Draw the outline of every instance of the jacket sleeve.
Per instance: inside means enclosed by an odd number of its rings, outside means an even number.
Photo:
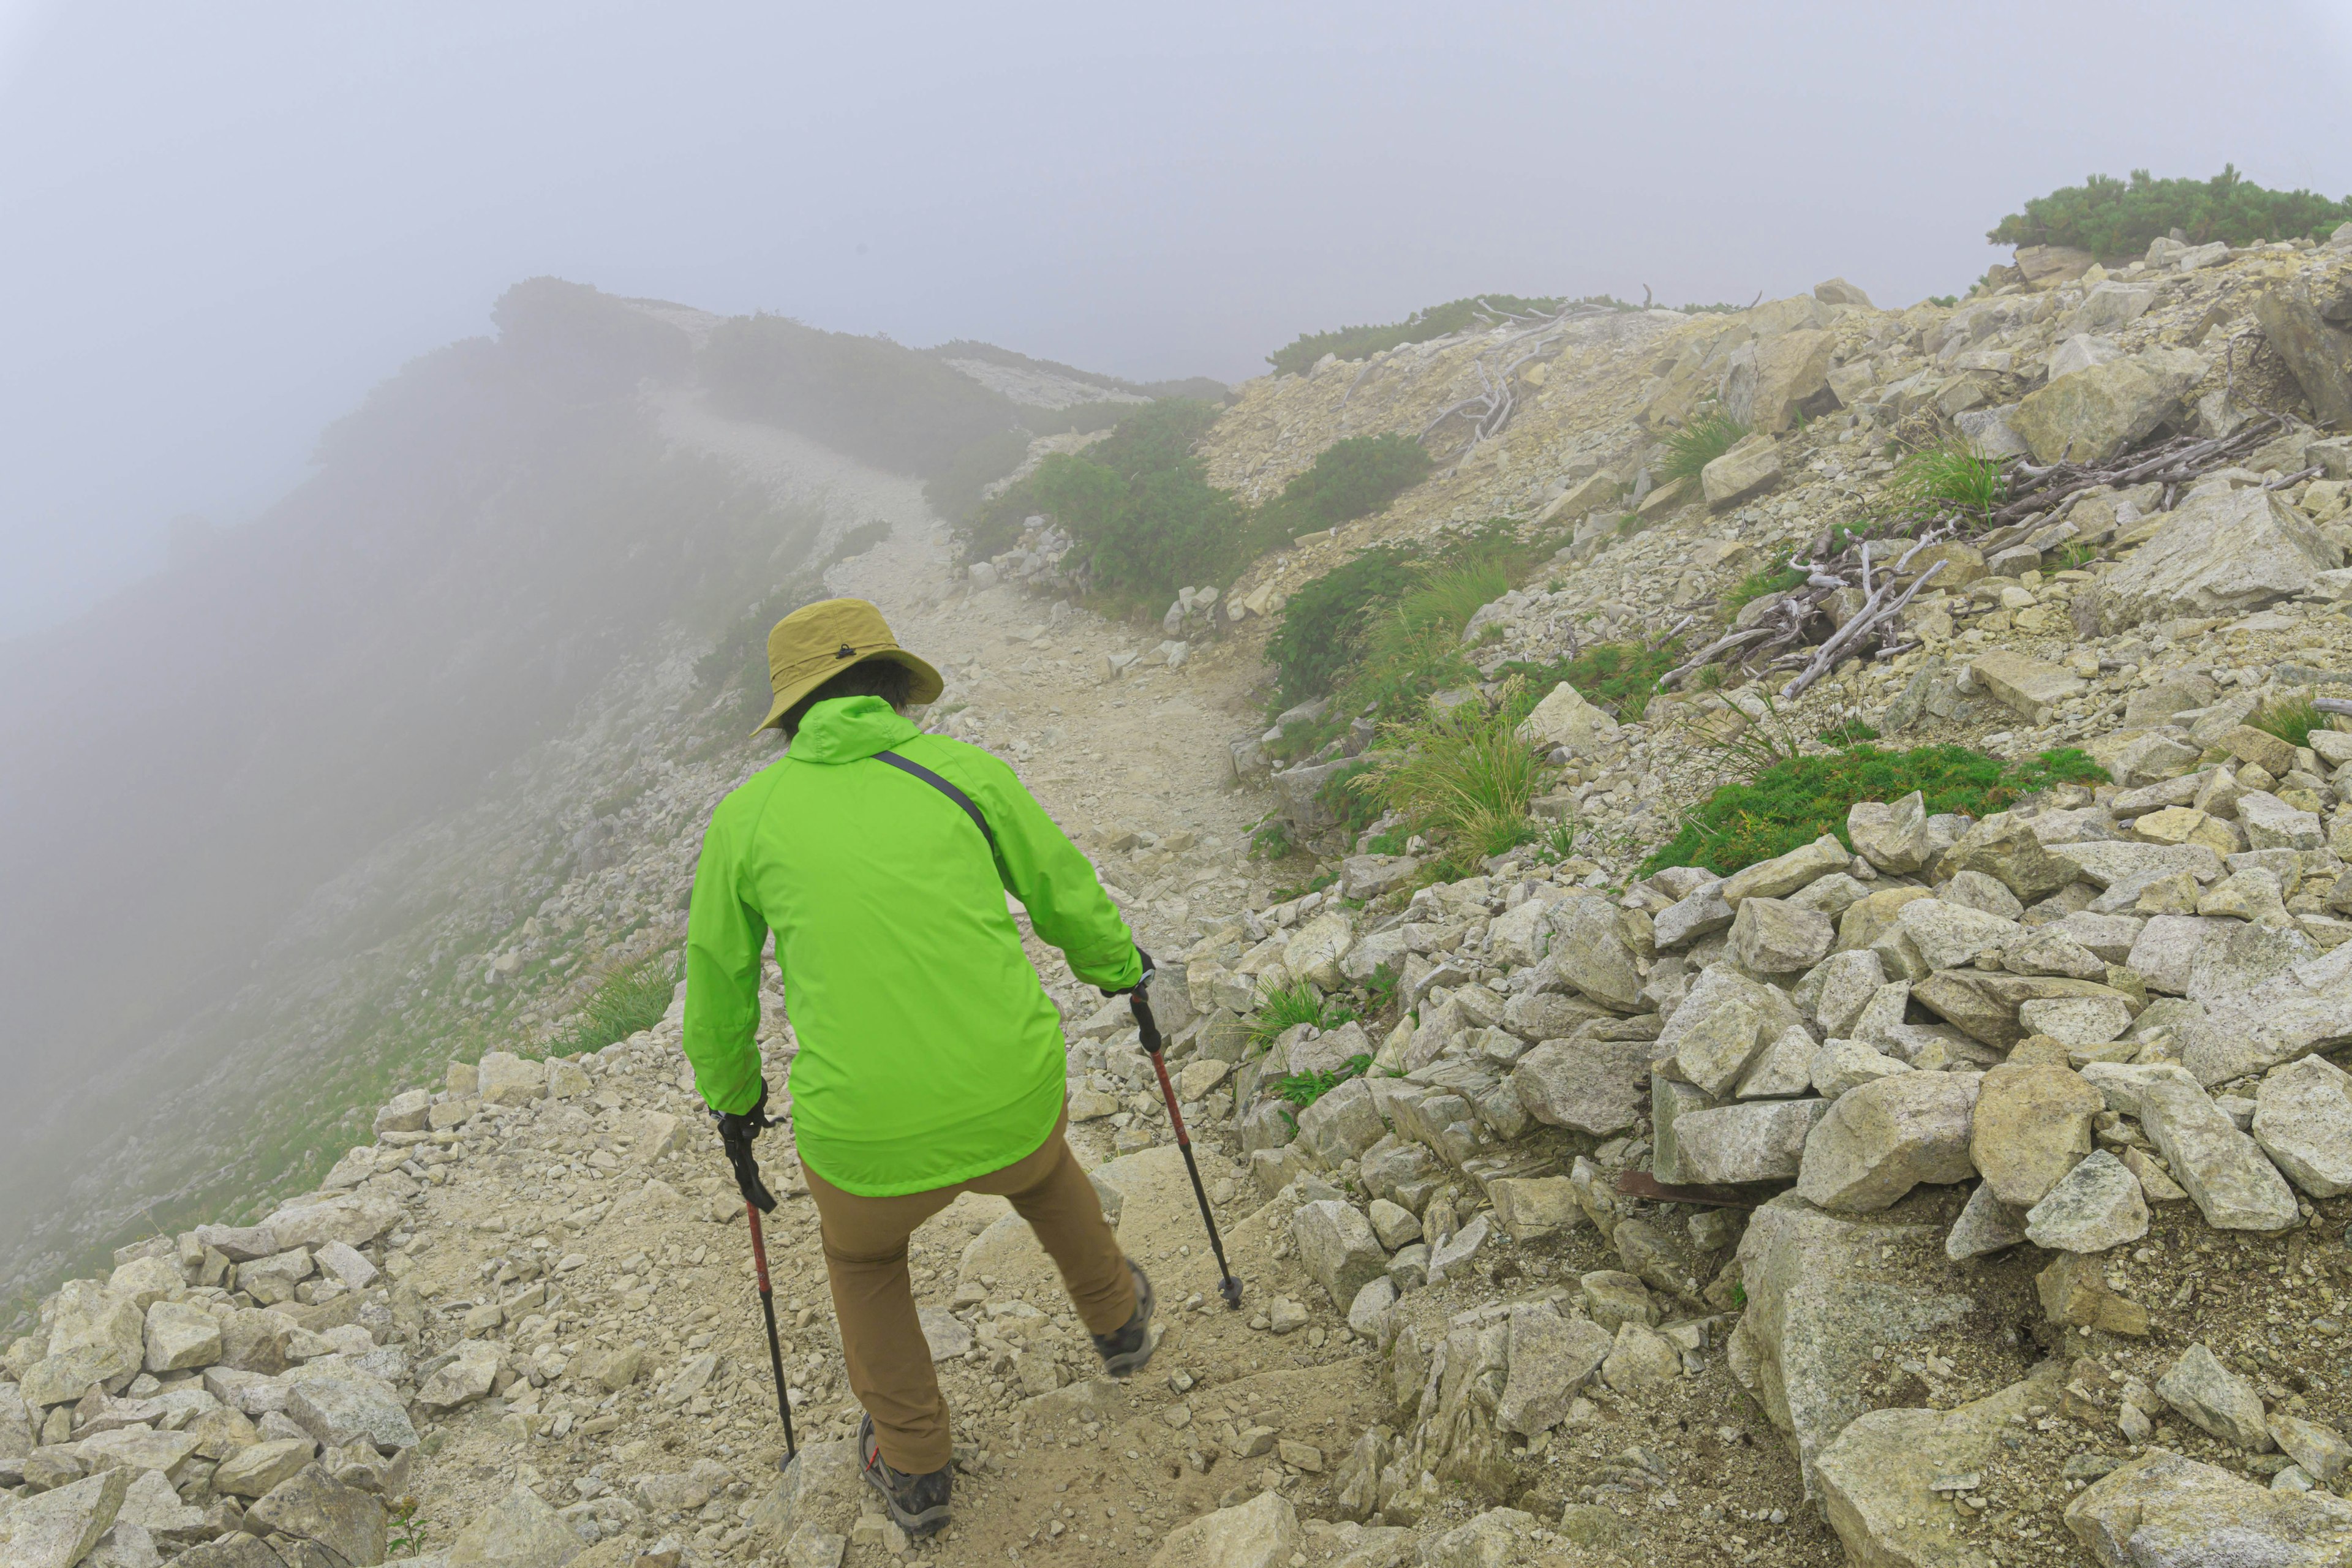
[[[976,792],[996,837],[1000,868],[1006,888],[1021,900],[1037,934],[1062,952],[1077,978],[1108,991],[1131,988],[1140,979],[1141,968],[1133,934],[1103,888],[1094,868],[1003,763],[975,748],[961,748],[979,764],[960,772],[981,773],[982,788]]]
[[[707,834],[692,887],[688,933],[682,1046],[695,1071],[697,1089],[709,1107],[721,1112],[744,1112],[757,1103],[762,1089],[761,1062],[756,1044],[760,963],[769,931],[763,915],[741,897],[740,846],[727,802],[721,804]]]

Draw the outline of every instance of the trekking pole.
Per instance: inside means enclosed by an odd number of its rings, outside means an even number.
[[[756,1205],[747,1201],[747,1215],[753,1251],[758,1289],[764,1317],[773,1379],[786,1446],[785,1465],[789,1465],[797,1454],[786,1384],[782,1366],[778,1331],[765,1252],[761,1214]]]
[[[1228,1267],[1219,1234],[1163,1059],[1163,1041],[1145,992],[1156,971],[1146,954],[1142,974],[1129,998],[1139,1029],[1142,1047],[1153,1063],[1179,1149],[1182,1155],[1220,1273],[1220,1292],[1230,1309],[1238,1310],[1242,1303],[1242,1285]]]
[[[776,1207],[776,1199],[761,1181],[750,1140],[757,1131],[730,1136],[727,1122],[721,1121],[721,1140],[745,1203],[752,1249],[757,1286],[762,1310],[773,1381],[786,1444],[785,1467],[797,1456],[787,1387],[782,1365],[780,1343],[761,1215]],[[775,1124],[754,1110],[758,1128]]]

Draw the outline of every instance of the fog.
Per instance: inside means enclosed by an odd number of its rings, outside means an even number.
[[[328,1045],[362,1026],[341,1014],[287,1023],[355,946],[389,941],[438,889],[397,883],[427,827],[471,810],[651,637],[745,616],[816,545],[814,526],[706,461],[665,456],[635,389],[705,374],[692,334],[613,298],[649,298],[919,345],[971,338],[1137,381],[1248,377],[1293,336],[1486,290],[1746,302],[1843,274],[1886,304],[1961,290],[1997,259],[1983,232],[2028,197],[2096,172],[2210,175],[2229,161],[2263,184],[2352,191],[2352,6],[2301,4],[2230,16],[2180,4],[1970,7],[1964,15],[1855,5],[1683,7],[1668,29],[1614,6],[1502,6],[1463,16],[1394,5],[1162,9],[558,5],[111,8],[0,2],[0,1071],[16,1094],[0,1146],[0,1279],[37,1208],[120,1152],[110,1137],[173,1138],[173,1097],[236,1070],[252,1030]],[[166,1182],[189,1202],[272,1173],[251,1152]],[[541,824],[519,832],[513,899],[565,863]],[[961,417],[1001,429],[1011,406],[963,385]],[[751,344],[754,381],[818,339]]]
[[[733,313],[761,308],[917,344],[969,336],[1135,378],[1248,375],[1293,335],[1486,289],[1746,301],[1843,273],[1885,302],[1961,289],[1997,258],[1981,235],[2024,197],[2097,171],[2207,175],[2229,161],[2266,184],[2352,190],[2352,5],[2326,0],[2217,12],[2186,4],[1698,6],[1494,5],[1463,16],[1419,5],[958,7],[561,4],[107,7],[10,0],[0,8],[0,638],[53,624],[161,563],[173,518],[244,521],[301,475],[320,427],[410,356],[476,331],[505,286],[543,273]]]

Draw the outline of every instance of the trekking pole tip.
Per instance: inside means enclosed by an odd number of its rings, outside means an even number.
[[[1221,1279],[1220,1291],[1229,1309],[1238,1310],[1242,1304],[1242,1285],[1237,1277],[1227,1275]]]

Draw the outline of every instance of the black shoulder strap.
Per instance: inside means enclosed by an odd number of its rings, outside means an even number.
[[[993,833],[982,812],[964,792],[935,773],[893,752],[886,750],[873,754],[873,760],[883,763],[923,782],[940,792],[966,814],[983,835],[993,856],[998,853],[998,847]]]

